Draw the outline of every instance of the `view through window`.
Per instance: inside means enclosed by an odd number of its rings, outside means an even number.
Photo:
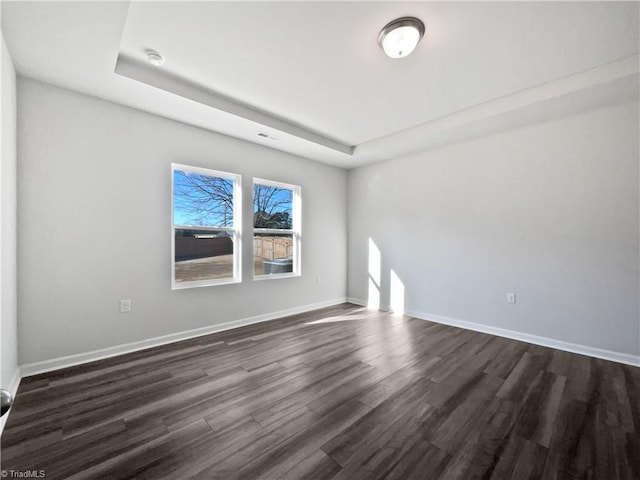
[[[267,278],[300,275],[300,187],[261,179],[254,179],[253,190],[254,258],[254,277],[258,279]]]
[[[172,280],[173,288],[210,285],[240,281],[240,251],[239,244],[240,209],[239,202],[240,176],[212,170],[173,164],[173,173]]]

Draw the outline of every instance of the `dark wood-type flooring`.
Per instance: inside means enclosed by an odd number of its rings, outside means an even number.
[[[412,479],[550,479],[640,479],[640,369],[632,367],[406,317],[400,318],[346,304],[23,379],[2,439],[2,468],[6,470],[44,470],[48,479],[191,479]]]

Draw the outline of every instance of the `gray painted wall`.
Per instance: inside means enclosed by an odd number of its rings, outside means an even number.
[[[367,302],[369,291],[369,239],[380,249],[380,307],[390,307],[392,274],[404,287],[405,311],[422,316],[435,315],[627,354],[640,354],[638,146],[638,102],[632,102],[551,121],[347,172],[19,77],[18,83],[19,211],[19,360],[22,365],[269,313],[351,297]],[[250,188],[254,176],[303,186],[303,277],[257,282],[251,280],[251,235],[244,235],[243,284],[170,291],[170,166],[171,161],[243,174],[245,231],[250,232],[251,216]],[[118,300],[131,297],[133,308],[130,314],[119,314]],[[506,292],[516,292],[517,304],[506,304]]]
[[[40,83],[18,77],[19,216],[19,361],[24,364],[75,354],[283,310],[345,298],[346,287],[346,193],[347,175],[345,171]],[[173,291],[170,287],[170,252],[171,162],[242,174],[243,178],[243,283]],[[302,277],[253,282],[252,278],[251,190],[253,176],[302,186]],[[119,314],[119,299],[132,299],[132,313]]]
[[[17,303],[16,282],[16,93],[16,75],[12,61],[2,36],[1,65],[1,97],[0,142],[1,146],[0,169],[1,194],[0,199],[0,309],[1,314],[0,329],[0,388],[9,389],[17,388],[18,365],[17,342],[17,322],[16,307]],[[6,415],[0,422],[0,433],[6,419]]]
[[[403,287],[406,312],[426,317],[435,315],[627,354],[640,354],[639,286],[639,141],[638,102],[624,104],[551,121],[351,171],[349,177],[348,295],[360,301],[369,301],[369,240],[380,250],[380,261],[373,259],[372,271],[381,263],[380,288],[382,308],[389,308],[392,270]],[[515,292],[517,304],[506,304],[506,292]]]

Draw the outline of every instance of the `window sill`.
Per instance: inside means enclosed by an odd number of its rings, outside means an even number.
[[[172,290],[181,290],[185,289],[205,287],[222,285],[233,284],[237,284],[243,281],[239,278],[234,278],[232,279],[206,280],[202,281],[180,283],[176,283],[172,284]]]
[[[254,275],[253,280],[256,281],[261,281],[265,280],[285,278],[299,277],[302,275],[299,273],[278,273],[276,274],[272,274]]]

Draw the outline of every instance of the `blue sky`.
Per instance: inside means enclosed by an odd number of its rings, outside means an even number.
[[[272,213],[282,212],[287,211],[292,216],[292,207],[293,193],[291,190],[282,188],[268,187],[271,188],[275,188],[275,192],[272,197],[273,203],[279,203],[283,202],[282,204],[275,207]],[[258,211],[258,206],[255,200],[256,194],[256,190],[260,185],[254,185],[254,205],[253,209],[254,213]]]
[[[231,227],[233,214],[232,209],[233,180],[219,177],[190,172],[186,172],[175,169],[174,174],[174,186],[173,211],[174,225],[194,225],[216,227]],[[255,184],[254,189],[254,196],[259,188],[268,188],[270,193],[272,193],[270,205],[277,204],[270,213],[287,212],[292,215],[293,192],[288,189]],[[253,211],[256,212],[258,208],[257,202],[254,201]]]
[[[173,204],[174,224],[228,227],[232,227],[232,204],[233,180],[189,172],[188,173],[178,170],[174,170],[174,193]],[[216,196],[227,199],[226,203],[211,197]]]

